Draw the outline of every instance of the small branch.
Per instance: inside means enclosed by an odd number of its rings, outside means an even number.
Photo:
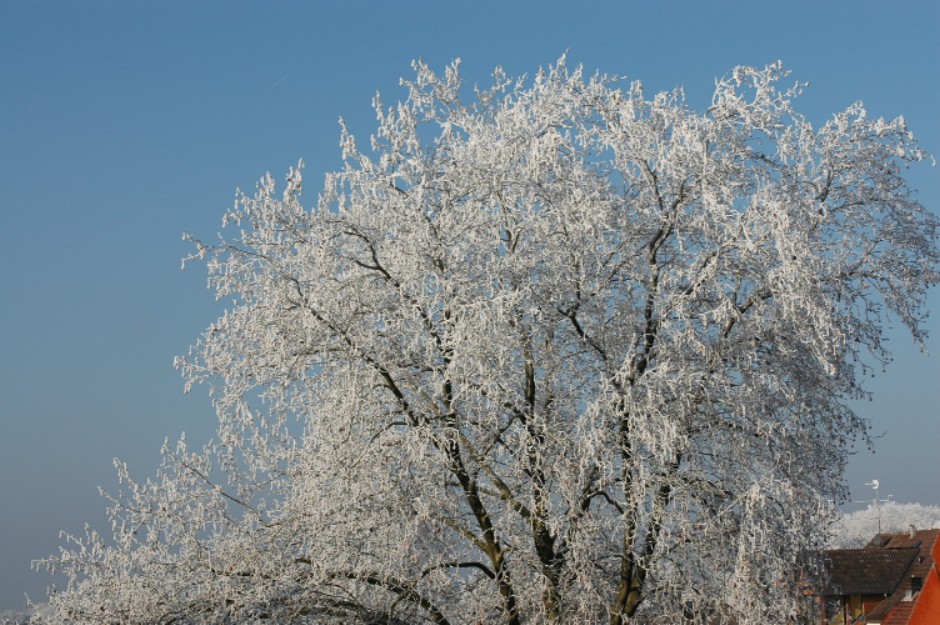
[[[342,578],[361,582],[385,589],[417,605],[426,611],[436,625],[450,625],[449,621],[437,607],[428,599],[413,589],[405,582],[393,577],[384,577],[373,573],[337,572],[329,575],[330,579]]]

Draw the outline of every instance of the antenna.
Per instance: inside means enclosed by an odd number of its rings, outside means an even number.
[[[877,515],[876,515],[878,527],[878,534],[881,535],[881,509],[880,505],[882,501],[886,501],[894,495],[887,495],[885,500],[880,499],[879,495],[880,481],[874,478],[872,481],[864,484],[873,488],[874,492],[874,499],[872,500],[858,502],[861,503],[871,503],[874,505]]]

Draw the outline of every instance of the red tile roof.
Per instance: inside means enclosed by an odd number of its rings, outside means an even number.
[[[885,625],[907,625],[919,597],[908,595],[912,594],[911,578],[920,578],[921,582],[926,582],[931,568],[934,564],[933,553],[935,544],[940,536],[940,529],[931,529],[896,535],[885,543],[885,549],[916,550],[917,555],[904,575],[902,582],[889,596],[866,615],[863,621]]]
[[[885,597],[856,622],[884,625],[908,625],[915,614],[919,625],[940,623],[936,609],[940,604],[937,593],[940,586],[931,575],[937,576],[937,571],[933,571],[935,556],[940,557],[940,528],[893,535],[880,533],[865,548],[832,550],[825,552],[826,573],[827,583],[822,584],[824,596],[844,596],[857,595],[866,596],[865,605],[870,606],[869,601]],[[923,606],[918,601],[926,595],[930,595]]]
[[[882,625],[907,625],[914,610],[915,603],[911,601],[906,601],[898,604],[895,608],[885,619],[880,621]],[[872,617],[868,615],[865,621],[870,621]]]

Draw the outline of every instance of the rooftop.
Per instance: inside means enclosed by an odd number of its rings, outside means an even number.
[[[887,595],[893,593],[918,554],[918,548],[877,548],[867,547],[862,549],[849,549],[831,550],[826,552],[826,562],[829,578],[825,591],[826,595]]]

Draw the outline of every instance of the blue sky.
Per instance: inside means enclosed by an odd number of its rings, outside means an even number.
[[[569,62],[644,81],[649,91],[684,85],[692,106],[707,107],[715,78],[737,64],[763,65],[781,58],[797,79],[813,83],[798,107],[816,123],[861,98],[873,116],[905,116],[926,150],[940,154],[940,2],[582,2],[208,2],[34,2],[0,1],[0,610],[24,607],[24,592],[39,601],[51,577],[29,572],[30,561],[58,550],[58,531],[80,532],[85,521],[106,530],[105,504],[96,487],[116,488],[111,458],[120,456],[140,478],[154,473],[163,440],[185,431],[192,442],[212,436],[216,422],[204,388],[187,395],[171,363],[219,314],[200,265],[180,272],[183,230],[211,239],[238,187],[249,190],[266,170],[279,178],[302,157],[309,187],[339,163],[337,118],[343,116],[363,139],[375,127],[370,101],[377,90],[389,104],[403,95],[397,83],[418,56],[437,68],[460,56],[467,82],[487,84],[491,70],[501,64],[510,74],[533,73],[569,50]],[[901,332],[893,333],[895,367],[872,381],[875,400],[856,407],[872,424],[877,453],[858,451],[846,478],[856,499],[872,498],[864,483],[875,477],[896,500],[940,504],[940,324],[934,319],[928,359]],[[940,212],[940,171],[925,165],[910,172],[922,203]],[[940,319],[940,296],[934,290],[930,306]]]

